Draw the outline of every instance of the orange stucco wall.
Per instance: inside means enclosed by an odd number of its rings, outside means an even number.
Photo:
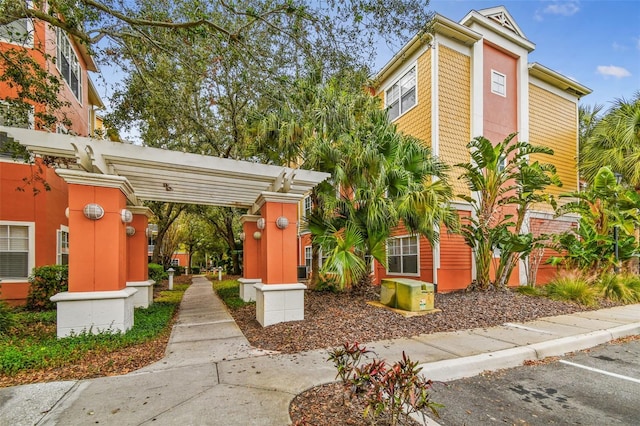
[[[27,185],[23,179],[31,179],[41,166],[7,161],[0,161],[0,221],[30,222],[34,223],[36,244],[35,255],[35,267],[54,264],[57,260],[57,232],[62,225],[68,225],[68,221],[64,213],[67,206],[68,191],[66,183],[56,175],[52,169],[42,167],[42,175],[50,187],[50,191],[46,191],[41,183]],[[5,282],[0,285],[0,298],[16,302],[25,300],[27,296],[29,287],[27,280],[20,283]],[[34,188],[40,191],[36,195],[33,190]]]
[[[70,229],[69,242],[70,247],[69,264],[69,291],[107,291],[124,289],[126,282],[126,226],[121,219],[121,210],[126,207],[126,199],[124,195],[118,188],[98,187],[75,184],[69,184]],[[83,209],[87,203],[96,203],[101,205],[105,211],[104,218],[97,220],[91,220],[84,217]]]
[[[266,284],[288,284],[297,282],[297,259],[295,255],[297,251],[297,218],[298,210],[297,203],[280,203],[267,201],[261,208],[261,215],[266,220],[266,225],[259,243],[260,258],[262,261],[260,265],[262,282]],[[276,225],[276,220],[281,216],[286,217],[289,221],[288,227],[280,230]]]
[[[243,224],[243,230],[245,237],[243,244],[243,278],[259,278],[261,269],[259,260],[260,253],[259,249],[260,247],[259,240],[254,239],[254,233],[257,231],[256,222],[247,220]]]
[[[89,132],[89,111],[91,107],[89,103],[87,65],[77,46],[71,41],[81,67],[82,95],[80,99],[76,99],[66,82],[61,78],[61,90],[58,97],[70,104],[62,108],[59,116],[65,115],[71,121],[71,125],[67,126],[67,130],[82,136],[87,136]],[[46,61],[43,52],[55,58],[57,53],[56,36],[55,30],[41,21],[35,21],[34,30],[34,42],[33,47],[29,49],[31,57],[35,58],[39,65],[53,74],[61,77],[56,65],[52,60]],[[17,92],[15,88],[11,88],[5,83],[0,83],[0,100],[9,96],[16,96]],[[13,44],[0,42],[0,50],[5,51],[23,48]],[[36,105],[34,110],[38,111],[43,107]],[[36,129],[42,128],[36,122]],[[49,129],[54,131],[57,129]]]
[[[133,282],[146,281],[148,278],[148,262],[147,258],[148,248],[148,241],[146,235],[146,231],[148,224],[148,217],[144,214],[133,214],[133,221],[128,225],[133,227],[136,231],[133,236],[127,236],[126,240],[127,248],[127,282]]]
[[[484,117],[483,128],[483,135],[494,143],[501,141],[511,133],[518,131],[517,121],[518,107],[517,85],[518,81],[517,67],[518,59],[498,49],[485,41],[483,47],[483,60],[484,64],[483,77],[483,113]],[[492,83],[491,77],[492,69],[506,76],[506,97],[491,92]]]

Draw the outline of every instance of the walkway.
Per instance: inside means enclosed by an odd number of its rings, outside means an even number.
[[[195,278],[183,299],[179,319],[172,332],[165,359],[128,375],[87,380],[37,384],[0,389],[0,424],[23,425],[83,425],[90,424],[113,425],[285,425],[289,423],[288,406],[293,397],[307,388],[335,380],[335,369],[326,361],[327,355],[325,349],[290,355],[281,355],[258,350],[251,347],[220,300],[213,293],[210,283],[205,278]],[[413,359],[424,363],[424,370],[431,379],[446,381],[477,374],[485,370],[517,366],[527,359],[537,359],[595,346],[615,338],[640,333],[640,304],[622,307],[547,318],[523,324],[510,324],[484,329],[424,335],[409,339],[399,339],[377,342],[366,346],[390,362],[399,359],[403,350]]]

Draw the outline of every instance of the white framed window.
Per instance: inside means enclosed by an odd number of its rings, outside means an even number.
[[[414,65],[388,89],[385,91],[385,101],[390,120],[394,120],[416,105],[417,101],[416,88],[416,66]]]
[[[308,217],[311,213],[312,209],[312,201],[311,196],[305,196],[303,200],[303,216],[304,218]]]
[[[61,29],[56,29],[57,55],[56,65],[58,70],[78,101],[82,102],[82,70],[77,56],[70,40],[66,34]]]
[[[171,260],[171,266],[180,266],[180,262],[178,258],[175,258]]]
[[[491,70],[491,92],[501,96],[506,97],[506,75],[494,70]]]
[[[0,278],[3,282],[22,281],[26,280],[35,265],[35,224],[32,222],[18,222],[0,221]]]
[[[312,261],[312,247],[310,246],[305,246],[304,250],[305,256],[305,263],[307,274],[311,271]]]
[[[57,265],[68,265],[69,253],[69,230],[67,226],[61,225],[59,230],[57,230]]]
[[[33,105],[25,104],[11,104],[0,99],[0,125],[10,127],[29,129],[34,129],[34,109]]]
[[[24,47],[32,47],[34,43],[34,28],[33,21],[28,18],[22,18],[1,26],[0,27],[0,42],[10,43]]]
[[[395,237],[387,239],[387,272],[392,274],[419,275],[419,258],[418,236],[405,236],[403,237]]]

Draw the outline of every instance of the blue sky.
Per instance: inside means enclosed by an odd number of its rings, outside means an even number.
[[[640,90],[640,0],[574,0],[566,1],[544,0],[497,0],[491,1],[431,0],[430,9],[458,23],[471,10],[477,10],[502,5],[507,9],[527,38],[537,46],[529,56],[529,62],[537,62],[577,81],[594,91],[585,97],[580,101],[585,104],[602,104],[607,109],[615,98],[631,99],[636,91]],[[376,61],[378,70],[393,56],[393,51],[383,49]]]

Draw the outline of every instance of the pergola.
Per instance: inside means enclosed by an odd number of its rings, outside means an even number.
[[[69,159],[67,168],[57,168],[56,173],[67,182],[69,191],[69,291],[54,296],[58,309],[58,336],[64,336],[84,330],[117,329],[126,332],[133,324],[133,306],[148,306],[152,301],[152,282],[148,280],[146,232],[150,211],[141,204],[144,200],[237,207],[248,210],[242,219],[244,235],[244,275],[240,292],[245,300],[256,299],[256,318],[264,326],[280,322],[304,319],[304,285],[297,282],[296,257],[290,255],[296,248],[298,205],[301,198],[316,185],[329,177],[327,173],[262,164],[67,135],[0,126],[0,130],[35,154]]]

